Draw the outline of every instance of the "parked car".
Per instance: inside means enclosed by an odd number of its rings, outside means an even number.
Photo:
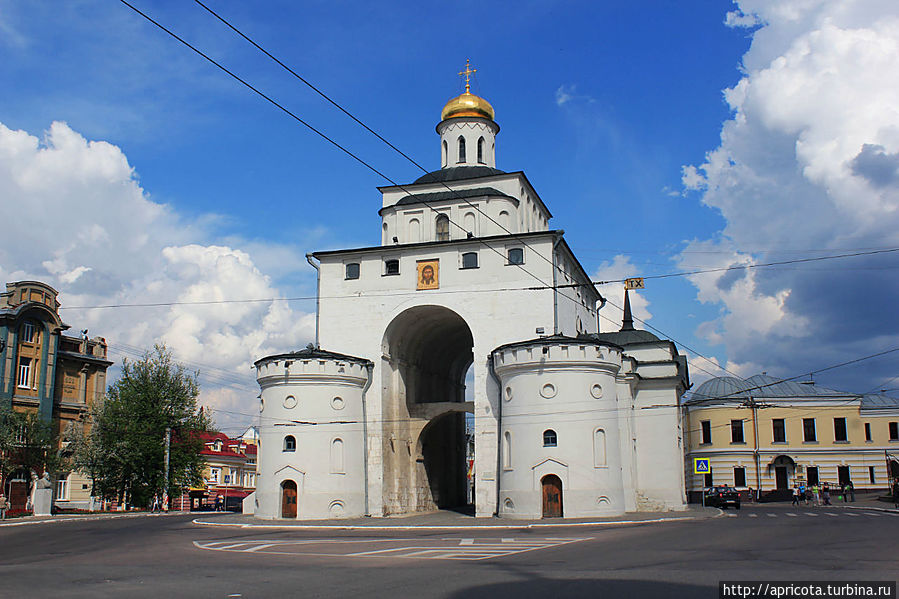
[[[717,486],[713,487],[709,487],[704,490],[704,506],[715,507],[725,509],[730,506],[739,510],[741,506],[741,501],[739,493],[735,488],[724,486]]]

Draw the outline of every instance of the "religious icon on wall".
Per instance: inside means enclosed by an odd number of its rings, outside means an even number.
[[[417,290],[439,289],[439,260],[434,259],[432,260],[417,261]]]

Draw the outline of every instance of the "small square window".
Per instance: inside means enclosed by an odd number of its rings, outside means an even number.
[[[347,263],[345,269],[345,279],[349,280],[354,279],[358,279],[360,275],[360,267],[359,263]]]
[[[467,252],[462,254],[462,269],[478,268],[478,254],[475,252]]]
[[[519,265],[524,264],[524,256],[522,248],[510,248],[507,253],[508,261],[508,265]]]
[[[385,261],[385,275],[396,275],[400,274],[399,261],[398,259],[391,259]]]

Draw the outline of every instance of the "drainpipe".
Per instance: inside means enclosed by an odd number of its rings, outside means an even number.
[[[366,394],[372,384],[373,378],[373,364],[368,364],[366,367],[368,378],[362,392],[361,400],[362,402],[362,409],[363,449],[363,458],[364,462],[363,466],[364,486],[364,515],[370,518],[369,493],[369,476],[368,472],[369,464],[369,455],[367,425],[367,415]]]
[[[316,302],[315,337],[315,348],[319,350],[319,324],[320,302],[320,267],[313,262],[313,254],[307,252],[306,257],[307,261],[312,267],[316,269],[317,273]]]
[[[595,306],[596,316],[596,331],[598,335],[601,332],[600,319],[600,310],[605,306],[607,302],[606,298],[600,296],[600,299],[596,302]]]
[[[559,267],[557,261],[557,253],[556,251],[562,240],[562,233],[557,233],[553,244],[552,253],[553,277],[553,316],[554,320],[553,335],[559,335],[558,314],[558,271]]]
[[[502,409],[503,405],[502,386],[502,382],[494,368],[494,361],[492,352],[488,357],[488,370],[492,377],[497,381],[499,392],[497,406],[497,447],[496,474],[495,478],[496,482],[496,493],[495,510],[494,517],[500,516],[501,493],[502,459],[501,453],[503,449],[502,422]],[[475,485],[477,484],[475,479]]]

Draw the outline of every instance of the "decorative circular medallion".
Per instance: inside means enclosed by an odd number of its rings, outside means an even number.
[[[331,400],[331,405],[333,409],[338,410],[342,410],[345,406],[345,401],[341,397],[337,396]]]
[[[590,392],[593,397],[597,399],[602,398],[603,390],[601,385],[597,383],[592,385]]]
[[[555,397],[557,392],[555,387],[552,383],[548,383],[543,385],[540,394],[545,398],[551,398]]]
[[[283,404],[285,408],[290,409],[297,407],[297,400],[294,396],[290,395],[285,398]]]

